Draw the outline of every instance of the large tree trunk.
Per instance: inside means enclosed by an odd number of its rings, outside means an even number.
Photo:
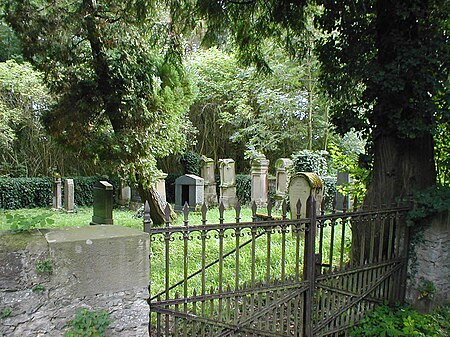
[[[150,208],[150,216],[154,224],[160,225],[165,223],[165,210],[168,205],[172,216],[172,210],[167,202],[163,201],[156,190],[152,187],[147,189],[142,186],[144,185],[137,183],[137,189],[142,201],[143,202],[148,201]]]

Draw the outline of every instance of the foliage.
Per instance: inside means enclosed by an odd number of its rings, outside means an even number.
[[[450,327],[449,323],[450,319],[450,312],[448,307],[443,308],[430,315],[421,314],[408,307],[398,307],[392,309],[384,305],[376,307],[374,311],[363,318],[358,326],[351,332],[350,336],[355,337],[389,337],[408,336],[439,337],[448,335]]]
[[[42,285],[42,284],[38,284],[36,285],[32,288],[32,292],[35,293],[40,294],[44,292],[45,290],[45,286]]]
[[[246,205],[250,203],[251,199],[251,177],[252,176],[248,175],[237,174],[236,177],[236,192],[237,198],[242,205]]]
[[[39,274],[51,274],[53,271],[53,265],[52,261],[47,259],[48,260],[43,260],[36,262],[36,272]]]
[[[51,1],[32,0],[21,2],[10,0],[5,5],[6,20],[15,30],[22,42],[25,56],[45,74],[45,82],[56,97],[56,104],[45,113],[43,120],[51,136],[70,149],[83,149],[84,156],[148,187],[157,175],[156,159],[181,151],[185,146],[185,137],[189,124],[184,117],[191,100],[191,87],[182,67],[181,57],[183,49],[181,30],[184,24],[178,21],[178,5],[147,2],[115,1],[104,3],[88,0],[79,2],[61,1],[56,4]]]
[[[7,209],[13,209],[41,207],[47,207],[51,205],[53,196],[52,189],[52,178],[0,178],[0,208]],[[71,177],[74,181],[74,201],[77,206],[92,205],[93,201],[93,190],[94,184],[98,181],[106,178],[99,176],[91,177]],[[106,179],[112,184],[115,191],[120,183],[118,177],[112,177]],[[64,177],[61,184],[64,185]]]
[[[337,181],[336,177],[330,176],[325,176],[321,177],[322,181],[323,181],[324,187],[324,197],[323,195],[325,202],[325,210],[332,210],[333,206],[333,202],[336,195],[337,191],[336,183]]]
[[[50,212],[42,212],[42,213],[35,215],[31,217],[28,217],[22,214],[16,214],[6,213],[5,218],[6,216],[6,222],[9,226],[10,230],[18,232],[25,231],[35,228],[36,226],[45,227],[45,225],[50,225],[54,223],[54,220],[50,217],[54,214]]]
[[[438,116],[437,121],[436,130],[434,135],[435,145],[435,159],[437,174],[437,183],[444,186],[450,186],[450,124],[450,120],[445,121],[444,115],[440,115],[442,116]],[[450,118],[447,113],[447,118]]]
[[[338,191],[345,195],[349,195],[352,199],[356,196],[359,204],[362,202],[367,190],[366,187],[369,181],[370,174],[370,170],[362,166],[361,160],[364,156],[362,149],[355,150],[356,144],[358,144],[358,138],[353,138],[353,149],[351,149],[336,145],[332,141],[329,145],[329,150],[331,157],[331,165],[333,170],[343,172],[348,172],[352,180],[351,182],[345,185],[337,187]]]
[[[201,160],[201,155],[197,153],[192,151],[187,151],[189,152],[186,152],[182,155],[180,160],[183,165],[185,174],[193,174],[199,176],[200,176],[201,172],[202,161]]]
[[[214,48],[195,52],[189,61],[189,68],[194,74],[194,80],[198,89],[198,94],[190,111],[190,118],[199,131],[197,149],[198,153],[203,153],[215,159],[224,158],[234,158],[239,171],[244,169],[242,152],[264,153],[270,161],[274,161],[281,157],[286,157],[299,148],[307,148],[309,143],[309,127],[313,128],[312,147],[321,148],[325,145],[328,132],[328,125],[325,120],[325,102],[316,99],[311,107],[313,115],[311,127],[309,123],[309,99],[310,83],[316,84],[317,73],[310,74],[309,69],[305,64],[292,61],[274,44],[269,44],[263,48],[270,59],[273,73],[263,76],[254,68],[246,68],[239,64],[234,54]]]
[[[450,211],[450,186],[433,186],[423,191],[417,192],[413,195],[414,205],[413,209],[409,212],[407,218],[407,222],[409,226],[416,225],[420,224],[422,220],[433,214],[437,214],[441,212]]]
[[[320,176],[326,175],[328,170],[327,161],[325,157],[324,157],[327,153],[323,151],[318,151],[302,150],[292,154],[293,168],[294,172],[311,172],[315,173]]]
[[[23,60],[21,47],[20,42],[13,30],[9,27],[6,24],[3,20],[0,20],[0,62],[4,62],[8,60],[13,59],[19,61]],[[1,7],[0,9],[0,18],[1,16]]]
[[[75,318],[71,322],[71,329],[63,336],[68,337],[98,337],[105,336],[107,329],[111,322],[109,314],[106,310],[92,311],[85,308],[83,309],[79,309],[76,311]]]
[[[0,319],[2,319],[6,318],[10,316],[12,312],[12,309],[8,307],[1,309],[0,312]]]

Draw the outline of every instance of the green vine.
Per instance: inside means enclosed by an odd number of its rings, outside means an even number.
[[[436,214],[450,210],[450,186],[434,186],[420,192],[417,192],[413,195],[414,205],[413,209],[408,213],[407,218],[407,222],[408,226],[412,226],[419,225],[421,221],[430,216]]]

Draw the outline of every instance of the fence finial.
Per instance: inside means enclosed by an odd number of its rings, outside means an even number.
[[[296,204],[296,213],[297,219],[300,219],[301,217],[301,212],[302,204],[300,198],[299,198]]]
[[[144,232],[149,233],[152,225],[153,224],[150,213],[150,207],[148,202],[146,199],[144,206],[143,225],[144,223]]]

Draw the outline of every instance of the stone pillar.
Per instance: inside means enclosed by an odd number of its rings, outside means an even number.
[[[118,204],[121,206],[129,206],[129,205],[131,198],[131,188],[123,182],[121,182],[121,186],[118,200]]]
[[[251,189],[251,202],[255,201],[258,208],[262,208],[267,206],[268,198],[268,172],[269,160],[266,159],[264,155],[261,154],[251,161],[251,178],[252,182]]]
[[[217,193],[216,191],[215,170],[214,160],[213,159],[202,156],[202,160],[203,164],[201,170],[201,176],[204,180],[204,197],[205,201],[208,206],[213,206],[217,205]]]
[[[235,167],[235,163],[233,159],[219,159],[220,183],[220,193],[219,204],[221,201],[226,208],[232,208],[237,204],[236,187]]]
[[[349,184],[351,181],[351,179],[348,172],[338,172],[337,174],[336,187],[343,186]],[[342,211],[344,208],[344,195],[338,191],[336,193],[336,209]],[[352,198],[350,195],[348,199],[347,197],[347,202],[345,206],[345,207],[348,211],[351,207],[351,202]]]
[[[158,180],[155,184],[154,186],[160,197],[162,202],[166,203],[167,202],[166,198],[166,194],[165,179],[166,178],[168,174],[166,173],[161,173]]]
[[[113,186],[109,182],[105,181],[100,181],[95,184],[94,188],[93,197],[94,201],[93,210],[93,216],[90,225],[112,225],[113,223],[112,211],[113,203]]]
[[[74,184],[73,179],[66,179],[64,185],[64,207],[66,212],[69,213],[73,213],[74,211],[74,204],[75,206],[74,197]]]
[[[61,178],[59,177],[55,177],[53,183],[53,207],[56,211],[57,210],[61,209],[62,205],[62,201],[61,182]]]
[[[276,178],[276,183],[275,198],[278,200],[282,200],[288,192],[289,170],[293,164],[292,160],[285,158],[280,158],[275,162]]]

